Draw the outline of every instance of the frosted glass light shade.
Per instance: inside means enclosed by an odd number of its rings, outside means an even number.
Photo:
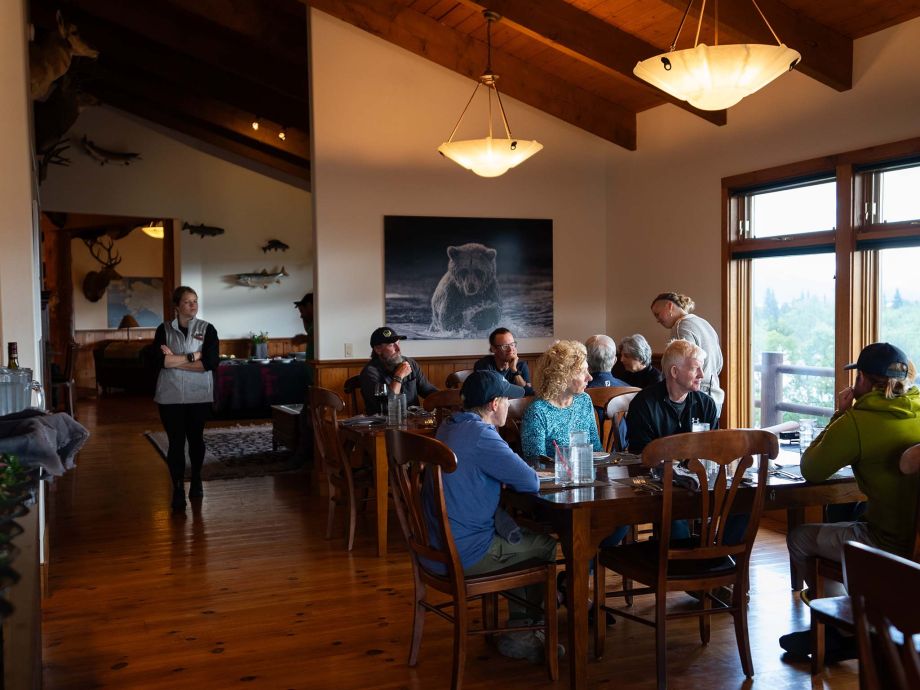
[[[164,239],[165,235],[164,227],[161,222],[160,224],[153,224],[141,227],[142,232],[152,238],[157,239]]]
[[[444,142],[437,148],[440,153],[456,163],[482,177],[498,177],[543,149],[543,145],[534,140],[523,140],[507,138],[495,139],[491,137],[480,139]]]
[[[801,54],[785,45],[745,44],[731,44],[712,46],[700,44],[693,48],[665,53],[639,62],[633,70],[636,76],[701,110],[721,110],[732,106],[745,97],[757,91],[785,72],[790,71],[801,59]]]

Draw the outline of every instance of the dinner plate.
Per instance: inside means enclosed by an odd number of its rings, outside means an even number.
[[[271,361],[267,358],[253,358],[248,361],[255,363],[265,364],[270,362]]]
[[[598,462],[603,461],[609,458],[610,453],[601,451],[599,452],[593,452],[593,461]]]

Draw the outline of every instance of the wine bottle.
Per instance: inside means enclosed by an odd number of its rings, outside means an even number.
[[[19,369],[18,354],[18,347],[17,342],[8,342],[8,363],[7,367],[10,369]]]

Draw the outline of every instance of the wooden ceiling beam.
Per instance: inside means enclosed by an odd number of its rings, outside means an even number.
[[[633,74],[634,67],[640,61],[660,53],[660,49],[561,0],[461,0],[462,4],[481,11],[489,9],[501,15],[503,23],[539,42],[608,74],[629,79],[638,87],[651,92],[675,105],[717,125],[725,125],[726,111],[703,111],[652,86]]]
[[[776,0],[758,0],[758,4],[772,27],[783,43],[799,52],[803,57],[796,70],[838,91],[846,91],[852,87],[853,73],[853,40]],[[719,6],[719,24],[736,32],[748,41],[774,43],[773,39],[762,19],[751,2],[721,2]],[[686,0],[662,0],[668,4],[683,11],[687,5]]]
[[[158,93],[146,87],[136,90],[116,79],[108,79],[92,86],[91,92],[107,104],[250,160],[304,180],[310,181],[310,165],[308,159],[291,152],[282,150],[255,140],[247,135],[215,124],[212,119],[197,117],[189,112],[175,107],[174,98],[171,94]]]
[[[471,79],[478,80],[485,65],[485,47],[483,43],[445,26],[400,2],[389,0],[300,0],[307,4]],[[560,78],[540,70],[509,54],[493,49],[493,66],[501,78],[501,91],[544,112],[629,150],[636,150],[636,114]],[[445,122],[445,132],[450,124]]]
[[[99,65],[125,72],[136,71],[139,78],[146,73],[174,83],[180,91],[195,93],[206,92],[209,97],[222,101],[250,114],[251,118],[260,117],[291,127],[308,128],[309,112],[306,83],[301,84],[302,92],[296,96],[280,93],[259,83],[246,80],[167,49],[147,38],[93,17],[89,17],[80,23],[81,34],[92,46],[100,51]]]
[[[166,4],[137,1],[129,2],[122,0],[70,0],[69,16],[76,17],[75,10],[82,15],[98,18],[132,33],[144,36],[167,49],[189,57],[245,80],[261,84],[282,94],[289,93],[292,84],[305,84],[309,78],[306,53],[302,63],[294,64],[271,58],[258,44],[213,23],[202,17],[187,13]]]

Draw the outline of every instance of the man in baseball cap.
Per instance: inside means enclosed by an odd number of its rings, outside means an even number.
[[[535,470],[513,451],[497,431],[507,420],[509,399],[524,397],[524,389],[507,381],[498,371],[478,370],[468,376],[460,389],[464,410],[453,414],[438,429],[437,438],[453,450],[458,459],[456,471],[442,476],[447,514],[464,572],[469,575],[485,574],[531,559],[550,562],[555,559],[556,541],[552,537],[517,527],[510,518],[498,509],[502,484],[521,492],[536,492],[540,486]],[[499,635],[496,648],[505,656],[540,661],[543,656],[544,642],[530,630]],[[542,587],[528,587],[514,592],[536,606],[536,610],[509,600],[509,626],[526,625],[538,617],[543,598]]]
[[[788,533],[787,540],[791,558],[802,573],[807,572],[808,561],[816,556],[841,562],[844,544],[851,540],[870,545],[904,557],[910,557],[915,539],[915,509],[920,481],[918,475],[902,475],[899,466],[900,456],[905,449],[920,442],[920,391],[914,384],[916,372],[913,364],[901,349],[889,343],[878,342],[864,347],[856,362],[843,367],[857,372],[854,384],[837,394],[836,408],[826,428],[803,453],[801,460],[802,476],[810,482],[823,482],[845,466],[851,466],[860,489],[868,498],[862,519],[838,522],[800,525]],[[842,638],[827,625],[826,650],[829,658],[856,658],[856,645],[851,638]],[[804,657],[811,651],[810,631],[804,631],[781,636],[779,644],[791,654]],[[845,594],[842,584],[828,582],[823,596],[837,596]]]
[[[367,414],[387,413],[378,401],[379,387],[385,385],[387,395],[405,394],[408,406],[419,405],[419,396],[425,397],[438,390],[435,386],[430,383],[415,360],[402,355],[398,341],[406,338],[387,325],[374,330],[369,338],[372,351],[371,358],[359,374],[362,396],[365,403],[365,410]]]

